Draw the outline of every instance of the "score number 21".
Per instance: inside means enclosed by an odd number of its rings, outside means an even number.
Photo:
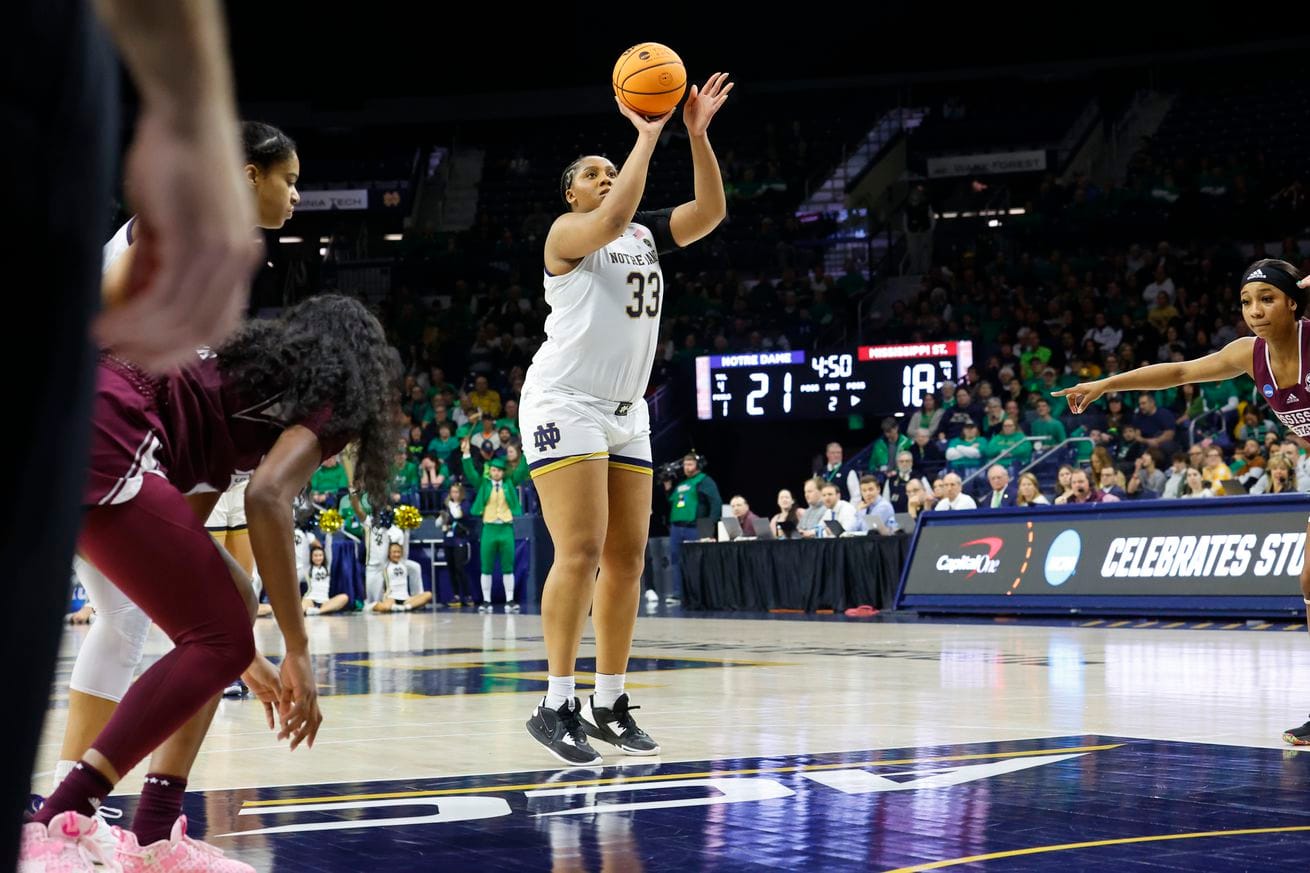
[[[768,373],[751,373],[748,378],[758,387],[748,393],[746,399],[746,412],[752,416],[761,416],[765,414],[765,410],[758,404],[759,400],[767,396],[770,390],[770,379]],[[782,387],[782,410],[784,414],[792,412],[792,373],[784,373]]]

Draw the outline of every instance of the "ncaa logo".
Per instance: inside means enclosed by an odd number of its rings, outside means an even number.
[[[1074,574],[1081,551],[1081,538],[1075,530],[1067,529],[1057,536],[1048,551],[1045,562],[1045,576],[1049,585],[1057,587],[1063,584]]]
[[[1272,398],[1275,392],[1274,388],[1271,384],[1265,383],[1262,388],[1262,392],[1266,398]]]

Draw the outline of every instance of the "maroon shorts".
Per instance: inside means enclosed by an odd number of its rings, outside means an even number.
[[[164,463],[164,433],[158,410],[158,383],[138,370],[107,355],[102,355],[98,365],[96,390],[93,405],[90,463],[83,505],[87,506],[119,504],[129,501],[140,491],[144,475],[156,475],[167,479]]]

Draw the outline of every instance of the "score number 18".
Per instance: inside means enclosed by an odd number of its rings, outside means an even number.
[[[907,365],[903,368],[902,387],[902,405],[906,408],[917,408],[922,406],[923,397],[927,394],[935,392],[937,387],[937,365],[926,363],[918,363],[911,365]]]

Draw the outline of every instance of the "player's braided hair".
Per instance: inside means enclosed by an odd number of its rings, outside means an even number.
[[[571,187],[578,171],[587,155],[578,155],[565,169],[561,177],[559,192],[562,200],[567,210],[572,210],[572,206],[567,199],[566,194],[567,190]]]
[[[242,125],[242,138],[246,161],[264,170],[290,158],[296,151],[296,143],[280,129],[266,123],[255,121],[244,121]]]
[[[560,196],[566,208],[571,210],[571,205],[567,199],[566,194],[567,190],[571,187],[577,172],[581,165],[586,155],[580,155],[571,162],[565,169],[561,177],[560,188]]]
[[[355,478],[374,505],[386,505],[393,452],[404,429],[397,404],[402,369],[398,353],[388,343],[381,324],[358,300],[327,293],[305,300],[276,319],[251,321],[217,351],[220,368],[226,377],[255,397],[281,396],[281,419],[288,424],[301,420],[330,405],[332,414],[321,435],[326,439],[346,438],[360,443]]]

